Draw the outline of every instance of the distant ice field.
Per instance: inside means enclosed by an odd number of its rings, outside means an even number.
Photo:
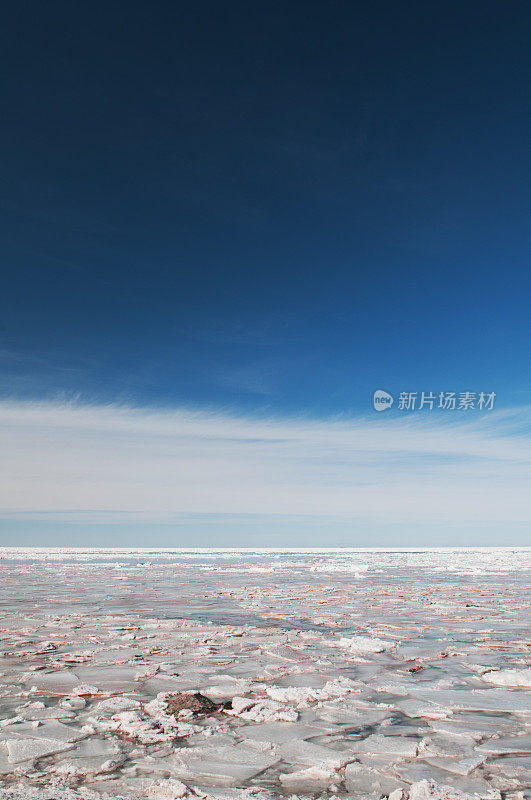
[[[43,562],[52,563],[101,563],[143,566],[162,564],[168,564],[198,571],[266,572],[282,575],[299,575],[308,571],[343,573],[366,573],[370,575],[386,574],[387,578],[407,573],[412,580],[428,573],[456,575],[520,574],[531,571],[531,547],[439,548],[264,548],[258,549],[216,548],[93,548],[0,547],[0,562],[19,564]]]
[[[406,587],[505,585],[523,591],[531,576],[531,548],[331,549],[242,549],[68,548],[0,548],[0,607],[7,609],[13,600],[18,604],[34,601],[42,610],[55,613],[72,604],[78,613],[134,613],[167,619],[176,617],[242,624],[247,618],[241,608],[231,610],[232,601],[227,600],[227,592],[232,586],[267,587],[271,585],[356,586],[363,588],[389,586]],[[217,589],[225,595],[224,603],[213,601]]]

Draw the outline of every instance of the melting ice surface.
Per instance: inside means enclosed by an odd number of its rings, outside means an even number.
[[[344,797],[401,800],[523,799],[530,784],[531,718],[530,617],[525,595],[531,568],[531,549],[260,550],[52,549],[0,548],[0,798],[50,800],[77,798],[209,798]]]

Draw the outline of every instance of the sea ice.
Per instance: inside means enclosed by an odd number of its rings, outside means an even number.
[[[59,740],[46,738],[30,739],[21,738],[19,739],[10,739],[6,742],[9,754],[8,757],[9,762],[14,764],[27,761],[32,761],[50,755],[62,752],[72,748],[73,745],[67,742]]]
[[[401,778],[413,784],[426,781],[448,787],[449,785],[454,790],[477,796],[474,800],[500,800],[501,796],[499,791],[495,789],[481,777],[474,777],[454,775],[447,771],[420,761],[412,763],[403,763],[395,766],[394,770]]]
[[[79,710],[83,709],[86,705],[86,700],[80,695],[76,696],[62,698],[59,702],[59,705],[64,709]]]
[[[508,734],[515,731],[515,721],[508,716],[503,717],[499,716],[493,716],[482,713],[474,712],[470,714],[462,713],[458,713],[449,719],[445,720],[429,720],[429,724],[431,729],[439,733],[469,737],[477,741],[486,737],[506,733]]]
[[[353,756],[346,751],[338,751],[326,747],[301,740],[296,739],[283,743],[278,748],[278,753],[282,760],[288,763],[297,765],[322,767],[326,769],[338,769],[345,765]]]
[[[287,791],[294,792],[314,792],[326,789],[339,778],[334,770],[318,766],[313,766],[305,769],[290,773],[281,773],[279,776],[281,784]]]
[[[328,681],[320,688],[316,688],[307,686],[291,686],[287,687],[271,686],[265,686],[265,693],[273,700],[283,703],[294,703],[300,708],[317,701],[324,701],[342,697],[352,692],[360,692],[360,684],[349,679],[340,677],[334,680]]]
[[[490,711],[510,713],[531,713],[531,698],[522,692],[500,689],[469,690],[465,689],[430,689],[410,687],[409,692],[414,698],[436,703],[442,706],[448,706],[452,711],[459,710]]]
[[[345,769],[345,785],[349,794],[360,795],[372,794],[374,793],[380,796],[389,794],[398,789],[406,788],[406,783],[391,775],[385,775],[375,769],[359,763],[354,762],[347,765]]]
[[[308,739],[325,733],[330,732],[330,728],[319,727],[314,725],[306,725],[302,723],[295,724],[295,723],[274,722],[243,726],[238,729],[238,734],[247,739],[276,743],[284,742],[294,739]]]
[[[70,719],[74,717],[74,713],[70,710],[60,706],[47,707],[45,704],[39,701],[25,703],[16,709],[18,714],[26,721],[30,721],[50,719]]]
[[[28,674],[24,676],[27,686],[31,687],[32,691],[44,691],[51,695],[68,695],[72,692],[74,688],[80,684],[80,679],[74,672],[67,670],[48,673],[34,674]]]
[[[125,760],[125,755],[117,755],[116,757],[109,759],[105,757],[89,756],[68,761],[68,756],[57,765],[53,770],[53,774],[60,776],[67,776],[79,779],[85,779],[91,776],[101,776],[107,774],[114,774],[123,764]]]
[[[461,791],[450,786],[439,784],[431,780],[423,780],[413,784],[409,790],[409,800],[478,800],[478,796],[474,794],[468,794]]]
[[[465,776],[469,775],[472,771],[485,762],[487,756],[472,756],[463,758],[435,757],[427,757],[423,754],[423,760],[430,765],[443,769],[455,774]]]
[[[451,710],[429,702],[424,702],[416,700],[402,700],[396,703],[396,707],[408,716],[412,718],[444,719],[453,714]]]
[[[252,778],[271,766],[278,760],[275,756],[271,756],[242,744],[211,749],[199,748],[182,749],[179,753],[184,762],[181,766],[174,767],[173,775],[185,782],[208,786],[236,786]]]
[[[379,653],[396,646],[396,642],[384,640],[376,637],[374,638],[359,636],[353,637],[341,637],[337,643],[337,640],[332,640],[332,644],[337,644],[341,647],[349,651],[359,653]]]
[[[298,721],[298,713],[293,709],[288,709],[281,703],[270,700],[258,700],[251,698],[234,697],[232,701],[232,708],[225,710],[225,713],[230,715],[235,716],[247,721],[262,722],[271,722],[275,721],[294,722]]]
[[[362,707],[358,704],[352,704],[347,699],[338,703],[332,703],[324,704],[316,709],[316,715],[319,720],[330,723],[346,724],[350,727],[363,727],[375,724],[382,721],[390,716],[390,710],[381,710],[370,706]]]
[[[390,793],[388,797],[388,800],[403,800],[404,796],[404,792],[403,790],[399,788]]]
[[[487,672],[482,675],[481,679],[486,682],[497,686],[520,687],[531,688],[531,667],[524,669],[507,669]]]
[[[531,785],[531,757],[515,755],[517,756],[507,756],[493,760],[489,760],[487,767],[491,775],[500,775],[507,779],[514,779],[519,786],[526,786]]]
[[[468,757],[474,753],[475,738],[463,735],[443,734],[434,733],[429,735],[423,739],[420,751],[423,757]]]
[[[531,754],[531,735],[497,738],[492,738],[476,747],[477,752],[483,753],[500,755],[516,753]]]
[[[357,743],[354,748],[355,752],[377,755],[389,755],[407,758],[412,758],[416,756],[419,748],[419,741],[414,739],[410,739],[404,736],[384,736],[380,734],[374,734]]]
[[[115,696],[104,700],[100,701],[90,708],[90,717],[97,720],[109,718],[118,713],[134,710],[141,708],[141,703],[131,698]]]
[[[364,552],[361,562],[355,552],[286,553],[205,551],[108,552],[17,550],[10,560],[0,548],[0,648],[4,652],[0,680],[0,800],[39,800],[171,798],[174,794],[190,800],[275,800],[292,792],[315,796],[323,793],[379,800],[384,792],[394,800],[408,800],[405,784],[412,784],[413,800],[459,798],[520,800],[529,782],[529,737],[524,734],[531,710],[524,664],[527,632],[523,590],[526,550]],[[24,761],[10,762],[6,740],[23,751]],[[219,705],[212,708],[199,697],[189,703],[182,693],[198,693]]]
[[[170,732],[166,732],[153,720],[149,720],[134,711],[118,713],[109,720],[101,721],[97,724],[97,730],[104,732],[115,733],[123,736],[126,738],[139,741],[143,744],[155,744],[163,742],[170,742],[176,737],[176,733]]]
[[[12,763],[8,760],[8,751],[5,742],[1,742],[0,745],[0,776],[13,776],[14,767]]]
[[[65,742],[73,742],[85,738],[88,734],[88,730],[82,728],[65,725],[59,721],[54,719],[49,720],[28,722],[24,721],[10,726],[2,736],[6,738],[31,738],[40,739],[44,738],[57,740]]]
[[[188,788],[186,785],[175,779],[169,778],[171,779],[163,779],[151,785],[147,790],[148,797],[154,800],[176,800],[185,796],[188,792]]]

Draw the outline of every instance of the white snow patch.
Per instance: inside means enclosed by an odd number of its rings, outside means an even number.
[[[396,642],[375,638],[359,636],[353,637],[341,637],[337,643],[337,640],[332,640],[332,643],[352,652],[363,653],[379,653],[394,647],[398,644]]]
[[[508,669],[496,671],[490,671],[483,674],[480,678],[486,682],[497,686],[522,687],[531,688],[531,668],[525,668],[523,669]]]

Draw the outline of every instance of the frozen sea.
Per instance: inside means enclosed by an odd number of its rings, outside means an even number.
[[[530,785],[531,703],[529,587],[531,548],[393,549],[158,549],[0,548],[0,798],[165,798],[186,797],[245,798],[305,797],[422,798],[523,800]]]

